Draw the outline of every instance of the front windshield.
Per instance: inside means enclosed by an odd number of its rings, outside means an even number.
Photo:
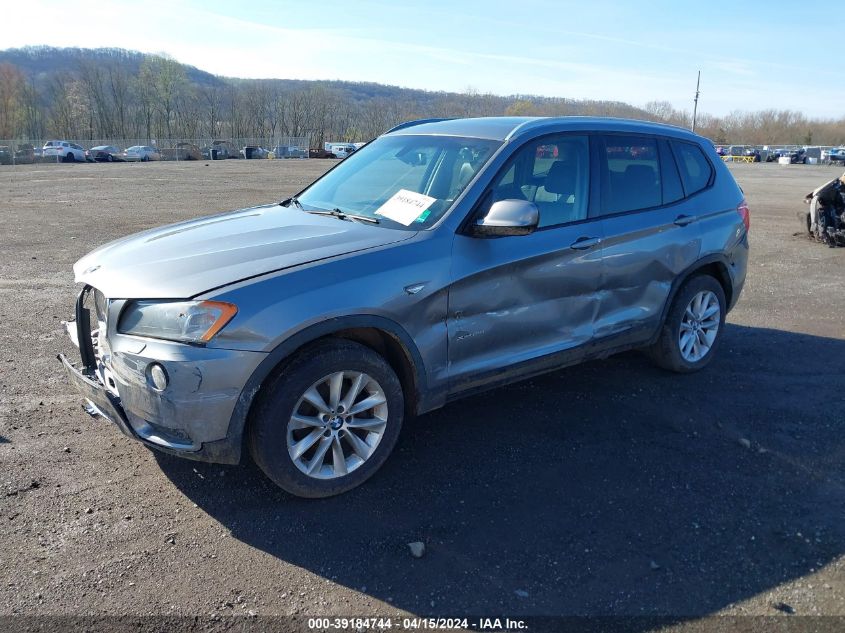
[[[415,230],[429,227],[441,217],[500,145],[496,140],[426,135],[398,135],[381,137],[356,152],[297,197],[304,210],[334,211],[376,219],[386,227]]]

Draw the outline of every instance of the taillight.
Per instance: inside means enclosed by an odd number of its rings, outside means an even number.
[[[736,209],[742,219],[744,225],[747,231],[751,230],[750,229],[750,211],[746,200],[744,198]]]

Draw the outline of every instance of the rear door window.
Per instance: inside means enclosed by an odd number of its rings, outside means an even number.
[[[680,141],[671,141],[674,150],[686,195],[689,196],[706,188],[710,183],[713,176],[713,168],[701,149],[697,144]]]
[[[612,214],[656,207],[662,205],[661,174],[657,140],[654,138],[643,136],[608,135],[600,137],[600,159],[602,175],[602,215]]]

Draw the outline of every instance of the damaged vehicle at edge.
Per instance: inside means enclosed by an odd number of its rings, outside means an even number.
[[[841,177],[830,180],[806,195],[803,202],[810,206],[799,211],[798,216],[803,232],[812,239],[826,244],[831,247],[845,246],[845,172]]]

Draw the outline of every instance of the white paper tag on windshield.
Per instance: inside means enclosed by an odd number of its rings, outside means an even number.
[[[437,199],[426,195],[403,189],[401,189],[384,203],[374,214],[382,216],[395,221],[403,225],[408,226],[423,214]]]

